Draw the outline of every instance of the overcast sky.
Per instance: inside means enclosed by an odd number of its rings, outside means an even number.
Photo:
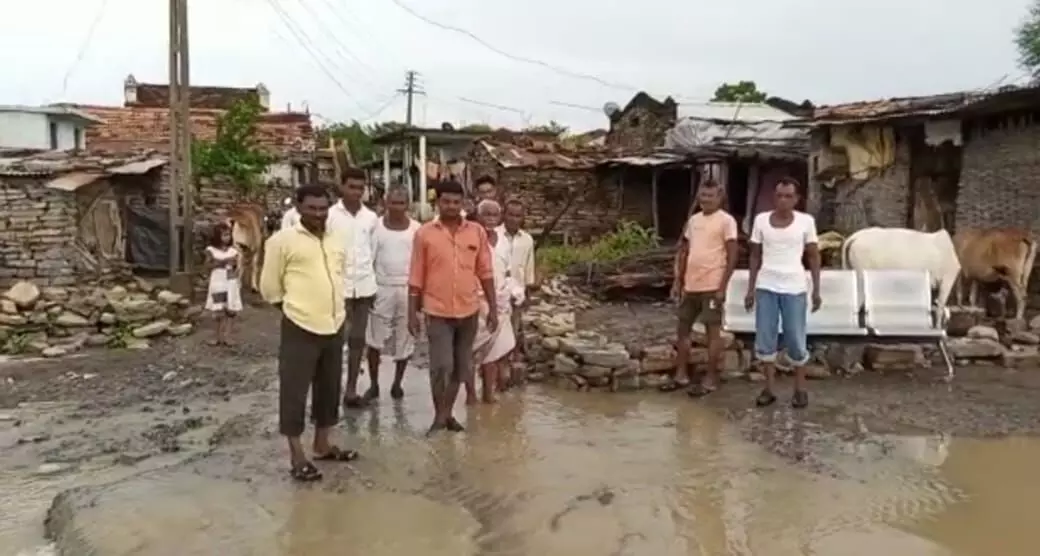
[[[1011,36],[1031,0],[875,0],[867,3],[826,0],[534,0],[397,0],[432,20],[467,30],[510,55],[543,61],[572,73],[590,74],[613,86],[509,59],[460,34],[432,26],[407,13],[390,0],[189,0],[193,85],[251,86],[263,81],[269,88],[276,108],[308,106],[320,119],[402,120],[405,102],[393,96],[409,68],[418,71],[428,96],[416,99],[415,123],[435,126],[444,121],[519,126],[557,120],[578,130],[607,126],[600,107],[610,100],[623,105],[638,88],[657,96],[704,102],[720,82],[752,79],[769,94],[826,103],[971,89],[1022,79]],[[151,0],[0,0],[0,104],[37,104],[60,101],[117,105],[122,102],[122,80],[132,72],[140,82],[167,83],[168,1]]]

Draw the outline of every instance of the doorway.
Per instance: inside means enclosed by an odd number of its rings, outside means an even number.
[[[658,171],[657,190],[658,234],[664,242],[675,242],[681,237],[689,214],[692,202],[691,187],[692,174],[689,168],[667,168]]]

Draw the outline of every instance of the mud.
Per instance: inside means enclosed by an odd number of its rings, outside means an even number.
[[[248,311],[242,320],[241,347],[231,354],[205,345],[205,335],[141,352],[0,365],[0,404],[0,498],[16,501],[0,516],[0,545],[27,551],[40,546],[44,518],[58,554],[340,554],[354,548],[367,554],[522,555],[566,553],[575,555],[766,554],[989,554],[1030,554],[1039,492],[1028,496],[1040,443],[1028,438],[1040,431],[1040,411],[1035,406],[1040,371],[964,368],[953,385],[936,384],[928,374],[878,376],[871,373],[813,382],[811,408],[797,413],[782,405],[763,411],[749,407],[759,385],[733,381],[702,402],[651,392],[621,394],[566,392],[533,385],[507,395],[500,405],[465,412],[466,433],[427,439],[422,434],[431,417],[422,370],[411,370],[405,400],[345,414],[339,440],[365,456],[351,465],[325,464],[322,484],[298,487],[286,476],[282,442],[276,435],[273,354],[276,338],[275,318],[261,311]],[[641,341],[670,336],[670,308],[634,305],[596,309],[581,317]],[[1010,440],[971,439],[1012,435]]]

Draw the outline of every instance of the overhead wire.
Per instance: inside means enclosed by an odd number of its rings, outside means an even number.
[[[332,40],[333,44],[339,55],[352,61],[365,72],[367,72],[373,76],[377,75],[376,70],[359,57],[347,46],[343,42],[334,31],[328,28],[323,18],[311,8],[305,0],[299,0],[299,4],[309,15],[315,19],[320,29]],[[328,7],[328,0],[323,0]]]
[[[316,63],[320,69],[333,84],[359,107],[363,112],[368,110],[359,100],[334,74],[326,65],[336,66],[326,55],[324,63],[318,53],[324,54],[315,46],[307,34],[291,16],[274,0],[265,0],[300,45]]]
[[[76,56],[64,75],[62,83],[61,96],[63,100],[67,92],[69,81],[73,73],[82,62],[89,48],[96,30],[104,16],[108,5],[108,0],[101,0],[100,5],[93,19],[88,27],[85,37],[79,48]]]
[[[594,82],[609,88],[630,91],[635,91],[639,89],[630,85],[608,81],[595,75],[578,72],[540,60],[512,54],[497,47],[471,32],[462,28],[441,23],[417,12],[401,0],[389,0],[394,4],[410,15],[432,26],[458,34],[464,35],[485,48],[499,55],[517,62],[538,66],[572,78]]]
[[[336,0],[320,0],[326,5],[338,22],[342,26],[361,38],[360,42],[364,44],[365,50],[370,50],[371,45],[381,42],[378,38],[367,32],[366,26],[375,27],[366,23],[360,16],[360,10],[347,12],[349,16],[344,16],[341,12],[339,8],[344,7],[342,3]],[[405,67],[386,47],[373,49],[381,56],[390,59],[391,63],[390,65],[395,67],[399,70]]]

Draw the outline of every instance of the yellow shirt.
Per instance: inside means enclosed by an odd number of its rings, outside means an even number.
[[[345,322],[345,288],[343,272],[349,256],[346,247],[350,229],[327,230],[321,239],[297,224],[292,227],[278,231],[265,242],[265,252],[260,281],[261,296],[270,303],[281,303],[283,313],[299,327],[314,334],[329,335],[337,333]]]

